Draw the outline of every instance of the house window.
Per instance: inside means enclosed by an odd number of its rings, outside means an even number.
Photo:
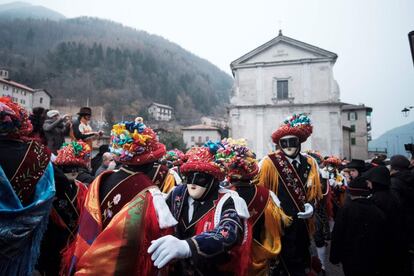
[[[357,112],[349,112],[348,115],[348,120],[353,121],[357,120],[358,119],[357,116]]]
[[[39,100],[40,104],[44,103],[43,102],[43,98],[41,96]]]
[[[200,135],[198,138],[198,142],[201,143],[202,143],[202,137]]]
[[[195,137],[193,136],[191,136],[191,142],[194,142],[195,141]]]
[[[356,138],[351,138],[351,145],[356,145]]]
[[[288,80],[278,80],[277,83],[277,99],[288,99]]]
[[[356,130],[356,126],[354,125],[352,125],[350,126],[351,132],[355,132]]]
[[[209,141],[209,136],[206,136],[205,139],[206,142]]]

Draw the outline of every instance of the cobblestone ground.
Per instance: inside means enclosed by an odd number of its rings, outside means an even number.
[[[326,276],[344,276],[342,269],[340,265],[335,265],[331,264],[328,260],[326,267]],[[329,260],[329,258],[330,246],[328,246],[328,252],[327,256]]]

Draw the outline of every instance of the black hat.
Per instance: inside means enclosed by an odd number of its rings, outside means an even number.
[[[353,196],[364,196],[366,197],[370,195],[371,193],[368,187],[366,182],[366,178],[362,177],[357,177],[348,184],[348,192]]]
[[[388,169],[384,166],[380,166],[372,168],[362,175],[367,179],[375,184],[378,184],[387,187],[389,187],[391,183],[390,180],[390,173]]]
[[[352,159],[351,162],[346,165],[346,168],[350,168],[359,170],[359,171],[364,169],[365,167],[365,161],[363,160],[356,159]]]
[[[399,170],[405,170],[409,168],[410,164],[410,162],[405,156],[401,155],[395,155],[390,158],[391,168]]]
[[[90,107],[81,107],[79,112],[76,114],[83,116],[87,115],[91,116],[92,115],[92,111]]]

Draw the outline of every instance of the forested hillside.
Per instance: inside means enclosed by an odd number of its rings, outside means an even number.
[[[46,88],[54,97],[54,104],[66,104],[69,100],[80,105],[85,104],[88,96],[90,105],[102,105],[118,116],[130,113],[135,113],[152,101],[170,105],[176,109],[176,118],[184,120],[203,114],[210,114],[222,109],[228,101],[232,82],[231,77],[207,61],[192,54],[175,44],[161,37],[137,30],[106,20],[82,17],[57,21],[37,19],[0,19],[0,66],[9,70],[12,79],[29,85],[36,88]]]

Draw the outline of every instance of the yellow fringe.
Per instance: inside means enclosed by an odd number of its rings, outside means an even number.
[[[168,173],[167,177],[166,177],[162,186],[162,192],[167,194],[174,188],[176,183],[175,184],[175,179],[173,174],[169,173]]]

